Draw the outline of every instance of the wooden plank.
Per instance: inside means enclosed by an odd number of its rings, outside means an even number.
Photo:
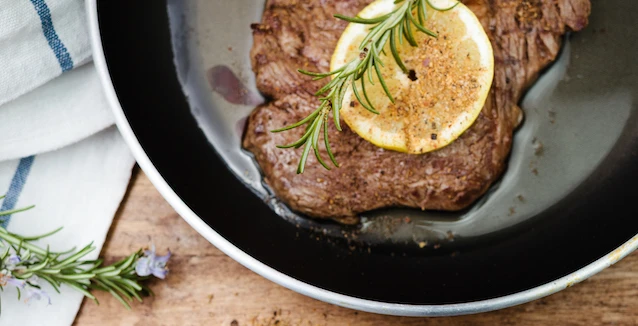
[[[156,243],[161,254],[168,246],[174,255],[170,263],[170,274],[167,280],[150,283],[157,297],[147,298],[143,304],[133,304],[133,311],[128,311],[107,294],[99,293],[98,298],[102,305],[98,306],[86,299],[76,321],[77,325],[271,325],[504,325],[638,325],[638,253],[634,254],[589,280],[552,296],[530,303],[500,311],[476,315],[447,318],[403,318],[364,313],[334,306],[303,296],[273,283],[248,270],[216,249],[186,224],[162,198],[143,173],[137,172],[134,177],[125,200],[117,215],[102,255],[109,261],[114,261],[150,243]]]

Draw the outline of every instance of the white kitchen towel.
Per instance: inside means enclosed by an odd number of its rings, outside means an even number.
[[[95,69],[90,62],[90,48],[83,0],[0,0],[0,195],[7,194],[0,202],[0,211],[9,210],[35,204],[35,209],[0,219],[0,223],[10,231],[27,235],[39,234],[64,226],[63,231],[44,241],[56,250],[81,247],[92,241],[97,248],[92,254],[91,259],[98,255],[129,180],[134,160],[123,140],[112,124],[114,120],[101,89]],[[1,294],[0,325],[71,325],[82,301],[82,295],[66,287],[59,296],[45,284],[45,289],[51,296],[52,305],[47,307],[46,302],[33,302],[29,305],[17,300],[16,290],[7,286]]]
[[[40,86],[65,72],[82,65],[90,60],[91,52],[83,0],[0,0],[0,105],[12,100]]]
[[[49,244],[54,251],[63,251],[75,247],[79,248],[92,242],[98,248],[102,247],[113,217],[126,190],[134,161],[127,147],[114,126],[85,140],[57,151],[42,154],[24,159],[8,161],[0,163],[0,189],[19,190],[19,196],[13,204],[16,208],[24,207],[34,204],[35,208],[12,216],[8,226],[9,231],[26,235],[34,235],[46,233],[63,225],[63,230],[56,234],[39,242],[43,245]],[[17,293],[14,288],[6,287],[1,299],[2,303],[0,318],[0,325],[72,325],[84,295],[62,285],[61,294],[57,294],[47,283],[43,287],[51,297],[51,306],[44,300],[27,303],[17,299]],[[89,254],[88,259],[95,259],[99,253],[99,249]]]
[[[114,123],[114,117],[103,94],[98,76],[92,63],[90,63],[71,71],[40,87],[12,101],[0,106],[0,161],[26,157],[34,154],[58,149],[78,141],[106,128]]]

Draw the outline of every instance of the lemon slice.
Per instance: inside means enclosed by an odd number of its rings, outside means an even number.
[[[380,113],[375,114],[367,110],[358,101],[350,86],[346,93],[341,111],[342,117],[352,130],[363,138],[379,147],[414,154],[420,154],[439,149],[451,143],[473,124],[485,103],[492,83],[494,72],[494,58],[490,41],[478,19],[468,8],[461,3],[449,11],[436,11],[430,4],[439,8],[448,8],[456,4],[456,0],[430,0],[427,9],[427,19],[423,26],[439,35],[437,39],[413,29],[413,35],[419,46],[414,48],[405,39],[401,45],[397,40],[397,50],[409,73],[403,72],[392,56],[389,41],[384,50],[387,55],[380,54],[385,66],[380,68],[390,92],[395,97],[395,104],[390,101],[375,74],[371,84],[366,73],[363,77],[366,83],[365,88],[371,105]],[[362,54],[358,47],[368,32],[370,25],[351,23],[342,34],[331,60],[331,70],[336,70]],[[394,0],[377,0],[361,11],[358,16],[364,18],[372,18],[387,14],[400,4],[395,5]],[[360,79],[356,84],[358,92],[362,94]]]

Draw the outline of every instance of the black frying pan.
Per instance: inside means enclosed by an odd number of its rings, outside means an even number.
[[[210,95],[197,90],[197,80],[205,81],[206,70],[187,53],[189,33],[197,33],[216,42],[229,38],[232,27],[220,22],[215,29],[196,31],[201,22],[189,22],[188,5],[233,7],[235,2],[215,1],[159,1],[92,0],[88,2],[94,40],[95,59],[118,120],[118,125],[143,169],[166,198],[188,222],[215,245],[241,263],[272,280],[309,296],[348,307],[381,313],[405,315],[447,315],[480,312],[514,305],[556,292],[601,270],[636,249],[636,242],[631,240],[638,231],[638,205],[634,204],[638,179],[637,108],[633,98],[638,92],[638,75],[634,57],[638,49],[634,29],[638,14],[632,1],[612,0],[594,2],[590,28],[571,37],[571,48],[562,57],[571,60],[567,72],[572,80],[540,81],[557,89],[548,101],[563,105],[564,129],[572,133],[573,148],[562,142],[567,136],[545,141],[545,148],[568,148],[550,154],[569,164],[553,170],[557,163],[551,160],[543,167],[553,179],[577,170],[587,172],[552,201],[532,207],[524,217],[507,220],[504,214],[485,223],[494,226],[473,235],[461,236],[455,241],[444,239],[423,248],[391,237],[359,242],[339,235],[357,233],[359,227],[343,227],[333,223],[319,222],[292,215],[258,189],[259,181],[245,179],[230,156],[244,154],[236,145],[240,136],[230,133],[232,140],[212,139],[201,122],[202,112],[221,110]],[[258,20],[263,1],[246,0],[243,7],[228,12],[247,21]],[[523,104],[528,122],[542,109],[536,100],[546,89],[531,90]],[[536,181],[525,197],[550,196],[557,186]],[[451,228],[459,227],[464,215],[447,216],[442,214],[432,224],[436,229],[448,222]],[[231,69],[246,71],[245,60],[249,54],[238,49],[231,56],[240,57],[238,65],[228,64]],[[569,124],[583,116],[591,117],[586,128]],[[517,160],[518,151],[524,152],[526,141],[514,146],[511,160]],[[241,35],[245,49],[250,45],[251,34],[234,30]],[[477,230],[486,225],[478,222],[469,229]],[[516,136],[524,140],[527,132],[522,129]],[[489,196],[480,205],[491,207]],[[523,172],[510,168],[505,175]]]

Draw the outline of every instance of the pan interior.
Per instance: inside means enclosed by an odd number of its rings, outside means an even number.
[[[516,133],[507,171],[488,193],[469,209],[461,212],[438,212],[399,208],[390,208],[362,214],[362,224],[356,228],[360,240],[369,243],[437,243],[454,238],[457,245],[522,224],[550,208],[575,191],[601,164],[617,143],[619,151],[629,151],[628,141],[620,137],[634,110],[633,96],[637,94],[636,67],[632,59],[638,48],[632,38],[628,29],[610,30],[610,21],[622,6],[622,1],[595,6],[590,26],[582,32],[566,36],[560,56],[527,93],[521,104],[526,120]],[[207,138],[237,177],[278,214],[292,223],[341,236],[342,226],[308,219],[292,212],[270,192],[250,154],[240,148],[243,124],[257,103],[264,101],[257,91],[249,57],[252,41],[251,24],[260,21],[264,3],[260,1],[245,1],[221,2],[198,0],[189,2],[169,1],[169,12],[178,75],[191,105],[192,113]],[[235,104],[228,101],[210,82],[210,74],[221,69],[234,77],[253,95],[249,104]],[[617,44],[624,44],[622,51],[617,51]]]

